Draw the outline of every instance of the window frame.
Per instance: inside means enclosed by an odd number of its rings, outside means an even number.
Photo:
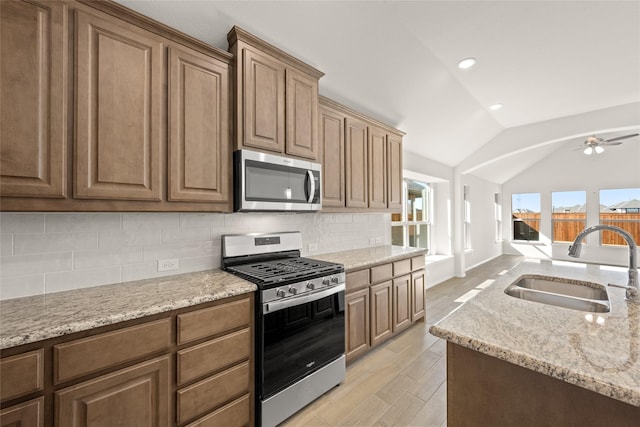
[[[402,227],[403,247],[416,247],[414,246],[409,246],[410,239],[409,236],[409,230],[411,226],[419,227],[425,224],[427,231],[427,235],[426,248],[418,248],[425,249],[427,255],[431,252],[432,244],[432,223],[431,219],[433,216],[433,187],[428,183],[420,181],[414,179],[404,178],[403,182],[401,221],[391,221],[391,227]],[[408,181],[416,182],[424,187],[423,193],[424,207],[424,220],[420,221],[413,220],[409,222],[407,209],[409,197]]]
[[[540,243],[540,230],[542,213],[542,209],[541,202],[542,200],[540,192],[529,192],[525,193],[511,193],[511,211],[510,213],[511,219],[510,223],[511,227],[511,239],[513,242],[524,243],[522,242]],[[516,229],[515,223],[524,221],[515,217],[514,216],[514,196],[522,194],[538,194],[538,202],[540,205],[538,215],[539,213],[539,218],[537,219],[538,225],[538,230],[534,229],[538,235],[537,239],[522,239],[516,238],[515,227]]]
[[[619,234],[605,230],[598,234],[598,242],[599,246],[608,247],[615,247],[626,246],[626,243]],[[629,214],[638,215],[638,218],[621,218],[613,220],[603,220],[602,217],[603,212],[600,207],[598,210],[598,224],[615,225],[610,222],[619,223],[638,223],[640,228],[640,216],[637,208],[633,208],[621,208],[625,210],[624,214]],[[599,206],[603,206],[602,199],[602,191],[623,190],[640,190],[640,187],[624,187],[622,188],[607,188],[598,190],[598,202]],[[606,233],[610,233],[622,242],[620,244],[614,243],[602,243]],[[637,243],[640,239],[640,232],[636,236],[632,231],[627,230]],[[631,209],[633,212],[627,212],[627,209]]]

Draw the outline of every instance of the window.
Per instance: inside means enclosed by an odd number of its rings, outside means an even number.
[[[494,207],[495,223],[496,221],[495,228],[495,238],[497,242],[503,241],[502,224],[502,198],[500,193],[494,193]]]
[[[568,191],[566,192],[552,192],[552,218],[553,242],[573,242],[579,232],[586,227],[586,191]]]
[[[539,241],[540,217],[540,193],[518,193],[512,195],[512,218],[513,240],[532,241]]]
[[[427,254],[430,247],[431,224],[430,222],[432,201],[431,189],[429,185],[422,182],[406,179],[403,183],[403,210],[401,214],[396,213],[392,214],[392,245],[406,246],[427,249]]]
[[[600,198],[600,223],[619,227],[625,230],[631,234],[636,242],[640,242],[640,188],[628,188],[624,189],[616,189],[600,190],[599,194]],[[605,230],[601,232],[601,245],[626,245],[626,241],[617,233]]]
[[[470,188],[466,184],[463,188],[464,208],[463,216],[464,228],[464,249],[468,250],[472,248],[471,239],[471,215]]]

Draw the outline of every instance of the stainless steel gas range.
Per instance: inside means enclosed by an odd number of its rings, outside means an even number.
[[[302,237],[300,232],[285,232],[268,234],[222,235],[222,265],[225,270],[258,285],[256,312],[256,416],[258,424],[267,427],[275,426],[344,380],[345,374],[345,305],[344,300],[345,280],[344,265],[300,257]]]

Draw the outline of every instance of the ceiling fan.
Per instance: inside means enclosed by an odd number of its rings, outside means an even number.
[[[589,155],[593,154],[594,152],[597,154],[604,152],[604,146],[618,145],[622,144],[621,140],[631,138],[640,135],[640,134],[636,133],[604,140],[606,139],[598,137],[594,135],[587,138],[579,149],[583,149],[584,154]]]

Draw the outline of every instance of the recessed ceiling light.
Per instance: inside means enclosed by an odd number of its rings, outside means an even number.
[[[503,104],[497,103],[498,104],[491,105],[489,108],[492,110],[498,110],[502,108],[503,106]]]
[[[471,57],[470,58],[466,58],[462,60],[458,63],[458,67],[461,69],[466,69],[470,68],[476,63],[476,59]]]

